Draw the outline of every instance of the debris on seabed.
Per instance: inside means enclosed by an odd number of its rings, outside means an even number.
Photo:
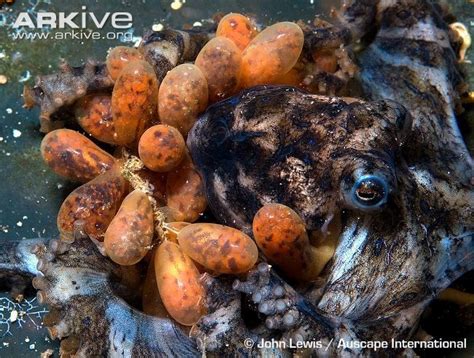
[[[9,321],[13,323],[14,322],[18,319],[18,311],[16,310],[12,310],[10,314]]]
[[[156,32],[159,32],[163,30],[164,28],[164,27],[161,23],[159,24],[155,24],[152,26],[152,30]]]
[[[40,354],[40,358],[48,358],[52,356],[54,352],[52,349],[48,349]]]
[[[171,8],[174,10],[179,10],[183,5],[184,1],[178,0],[173,0],[173,2],[171,4]]]

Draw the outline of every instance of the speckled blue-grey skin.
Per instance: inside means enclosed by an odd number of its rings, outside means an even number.
[[[187,138],[195,162],[205,180],[210,207],[221,222],[249,231],[253,214],[266,202],[279,202],[294,208],[304,219],[309,229],[319,229],[335,214],[343,210],[344,225],[336,252],[327,268],[324,283],[314,291],[306,292],[315,312],[331,321],[335,338],[374,340],[410,337],[424,307],[456,278],[474,268],[473,242],[474,214],[473,170],[472,161],[458,129],[455,113],[463,83],[451,44],[449,31],[436,7],[426,0],[385,1],[366,0],[349,2],[339,15],[340,23],[351,30],[355,41],[378,25],[379,29],[373,41],[359,56],[360,80],[368,102],[307,95],[289,88],[268,88],[250,89],[239,96],[211,107],[200,119]],[[357,183],[367,177],[376,178],[375,192],[381,199],[362,206],[357,195]],[[267,286],[254,282],[241,291],[251,294]],[[322,338],[321,334],[297,332],[300,338]],[[274,316],[280,314],[270,310],[268,316],[272,327]],[[297,298],[288,305],[298,311]],[[368,352],[353,350],[338,353],[356,354]],[[393,101],[402,104],[398,107],[385,101]],[[406,133],[404,122],[410,124]]]
[[[42,239],[28,239],[30,240],[12,241],[6,241],[0,248],[0,282],[3,288],[7,288],[11,290],[12,297],[15,297],[22,294],[25,289],[30,283],[32,278],[38,274],[37,267],[37,258],[32,252],[33,248],[37,245],[45,241]]]

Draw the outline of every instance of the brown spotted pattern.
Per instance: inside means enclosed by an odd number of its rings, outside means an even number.
[[[193,262],[183,251],[178,245],[172,242],[164,241],[159,247],[155,255],[154,262],[156,279],[159,291],[162,301],[168,312],[175,320],[184,325],[190,326],[196,323],[202,315],[206,313],[204,288],[200,281],[200,274]]]
[[[258,250],[254,242],[249,236],[238,230],[227,226],[208,223],[196,223],[182,228],[178,234],[178,242],[183,251],[206,269],[214,273],[229,274],[235,274],[247,272],[254,266],[258,258]]]
[[[62,238],[69,241],[72,238],[77,225],[80,225],[86,234],[92,238],[97,240],[102,241],[106,230],[119,208],[128,188],[126,180],[121,176],[120,169],[120,165],[116,164],[108,171],[102,174],[93,180],[77,188],[65,199],[60,208],[57,219],[57,226]]]
[[[101,141],[112,145],[116,144],[114,138],[115,131],[112,119],[111,96],[104,94],[96,94],[83,97],[75,104],[75,115],[78,123],[85,131],[93,137]]]
[[[41,154],[43,159],[46,163],[55,173],[73,181],[86,182],[95,178],[100,174],[111,168],[116,160],[109,154],[100,148],[87,138],[81,134],[75,131],[67,129],[58,129],[47,134],[43,139],[41,145]]]
[[[215,102],[230,96],[238,90],[241,68],[242,57],[241,50],[229,39],[225,37],[216,37],[207,43],[196,58],[195,65],[200,68],[206,79],[208,84],[209,98],[209,102]]]
[[[149,128],[140,138],[138,148],[140,158],[148,169],[158,172],[167,172],[177,167],[183,159],[185,155],[186,148],[184,139],[180,132],[175,128],[167,125],[163,125],[159,124]]]
[[[134,190],[125,198],[121,205],[119,210],[109,225],[105,234],[104,245],[106,254],[115,262],[121,265],[132,265],[140,261],[146,254],[150,250],[154,232],[153,219],[153,211],[152,206],[146,194],[139,190]]]
[[[315,271],[313,252],[304,223],[298,214],[290,208],[281,204],[266,204],[256,214],[253,221],[253,234],[258,246],[270,262],[274,264],[290,278],[298,280],[311,280],[315,278],[319,272]]]
[[[197,119],[198,115],[206,109],[208,102],[208,87],[206,79],[201,71],[197,66],[190,64],[184,64],[176,67],[167,73],[160,87],[158,105],[160,122],[176,127],[185,137]]]
[[[115,84],[112,96],[112,111],[115,130],[115,143],[122,145],[129,145],[138,139],[156,116],[158,86],[159,84],[154,71],[152,67],[145,61],[137,60],[127,65],[122,71]]]

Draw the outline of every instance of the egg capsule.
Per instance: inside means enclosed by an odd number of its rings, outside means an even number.
[[[90,237],[96,240],[103,241],[103,237],[108,226],[119,208],[128,188],[128,182],[121,176],[120,165],[117,163],[108,171],[100,175],[91,181],[77,188],[69,194],[62,204],[58,213],[57,222],[58,229],[62,238],[68,241],[74,238],[75,223],[81,223],[86,234]]]
[[[115,262],[121,265],[132,265],[140,261],[150,249],[153,237],[154,230],[153,221],[153,210],[150,202],[146,194],[139,190],[134,190],[124,199],[118,211],[105,232],[104,247],[106,254]]]
[[[216,102],[232,95],[238,90],[241,68],[242,57],[241,50],[230,40],[224,37],[216,37],[208,42],[199,53],[194,64],[200,68],[206,79],[208,84],[209,98],[209,102]]]
[[[178,243],[177,238],[178,233],[185,227],[191,224],[192,223],[182,222],[169,222],[165,223],[165,230],[166,239],[172,242]]]
[[[258,251],[257,247],[252,239],[241,231],[227,226],[207,223],[197,223],[185,227],[180,230],[177,237],[180,246],[185,253],[205,268],[215,273],[228,274],[236,274],[246,272],[254,266],[258,258]]]
[[[255,240],[258,246],[270,262],[279,268],[290,278],[301,281],[307,281],[314,280],[319,274],[318,267],[314,264],[314,253],[309,240],[304,223],[297,213],[290,208],[284,205],[271,203],[263,206],[256,214],[254,218],[252,227]]]
[[[257,35],[257,31],[255,26],[249,18],[241,14],[235,13],[229,13],[222,18],[218,25],[216,36],[220,36],[225,37],[229,39],[242,51],[244,50],[253,38]]]
[[[155,272],[154,257],[156,253],[156,249],[151,252],[151,259],[149,263],[145,280],[143,284],[142,297],[142,308],[144,313],[150,315],[163,318],[168,318],[169,315],[164,306],[161,298],[159,292],[157,284]]]
[[[178,245],[172,242],[166,241],[159,246],[154,259],[156,280],[162,301],[169,314],[177,321],[183,325],[190,326],[196,323],[206,312],[206,304],[205,291],[200,279],[200,274],[192,260],[188,257]]]
[[[128,64],[123,70],[115,83],[112,95],[112,107],[113,123],[115,130],[114,141],[120,145],[128,145],[139,139],[145,130],[156,116],[157,98],[158,88],[159,84],[153,69],[148,63],[142,60],[136,60]]]
[[[166,192],[167,206],[173,214],[173,221],[195,222],[207,207],[207,201],[205,193],[204,184],[201,177],[195,168],[189,157],[186,157],[177,169],[170,171],[167,176]]]
[[[273,83],[276,79],[290,71],[297,61],[302,51],[304,40],[304,36],[300,27],[294,23],[290,22],[281,22],[268,27],[256,36],[249,44],[242,54],[242,64],[241,87],[246,88],[261,84],[266,84]]]
[[[112,119],[111,100],[111,95],[98,94],[96,95],[92,95],[86,96],[79,100],[75,105],[75,114],[77,121],[84,131],[85,131],[93,137],[103,142],[110,144],[115,145],[114,136],[115,132]]]
[[[107,69],[111,78],[115,81],[120,75],[124,67],[125,67],[131,62],[138,60],[144,60],[143,56],[137,49],[129,47],[123,46],[117,46],[110,51],[107,57],[106,62]]]
[[[158,101],[159,117],[162,123],[170,125],[178,129],[185,137],[197,119],[198,115],[206,109],[208,102],[208,87],[206,79],[201,71],[197,66],[190,64],[183,64],[176,67],[167,73],[160,87],[159,92]]]
[[[71,180],[81,182],[88,182],[109,169],[114,165],[115,159],[109,154],[101,149],[90,140],[81,134],[75,131],[67,129],[57,129],[47,134],[43,139],[41,145],[41,155],[48,166],[57,174]]]
[[[153,126],[146,130],[139,140],[138,149],[140,158],[148,169],[159,172],[167,172],[177,167],[184,157],[186,149],[186,145],[183,137],[177,129],[171,126],[161,124]]]

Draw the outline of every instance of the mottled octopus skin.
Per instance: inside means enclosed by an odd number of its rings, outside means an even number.
[[[69,243],[53,239],[48,242],[44,239],[13,242],[8,254],[22,253],[16,265],[38,276],[32,282],[37,291],[39,301],[48,305],[50,312],[45,318],[45,323],[51,336],[61,339],[60,354],[66,355],[75,353],[75,357],[87,357],[116,356],[127,357],[193,357],[199,355],[195,343],[185,335],[171,319],[159,318],[143,314],[130,306],[128,302],[135,302],[138,290],[125,285],[123,268],[101,255],[91,240],[82,239]],[[34,254],[25,250],[36,244],[33,250]],[[28,269],[37,262],[38,269]]]
[[[90,93],[110,90],[113,86],[113,82],[109,76],[105,64],[89,61],[84,65],[77,67],[72,67],[66,63],[61,63],[59,73],[37,77],[34,87],[25,86],[24,91],[25,108],[31,108],[36,105],[40,107],[40,117],[41,131],[46,133],[58,128],[63,127],[65,123],[64,116],[62,111],[79,99]]]
[[[178,65],[185,62],[194,60],[202,48],[210,38],[210,33],[198,30],[191,30],[183,31],[171,29],[165,29],[161,31],[146,31],[141,42],[139,49],[146,59],[154,68],[158,79],[160,83],[168,72]]]
[[[193,159],[205,182],[208,199],[216,218],[221,222],[250,232],[252,219],[259,208],[265,203],[276,202],[289,206],[301,216],[309,230],[319,229],[325,221],[327,215],[339,209],[341,205],[348,207],[343,201],[341,190],[352,186],[357,175],[375,173],[385,178],[393,190],[396,185],[396,177],[393,165],[396,150],[404,140],[411,121],[404,108],[394,102],[383,101],[368,103],[360,100],[310,95],[291,87],[262,86],[243,91],[240,95],[210,107],[193,128],[188,138],[188,143]]]

